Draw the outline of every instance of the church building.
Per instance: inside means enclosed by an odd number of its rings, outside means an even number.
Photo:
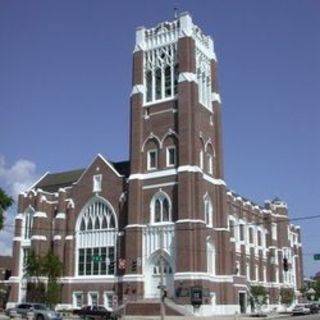
[[[222,109],[217,76],[217,59],[212,38],[204,33],[194,22],[188,13],[182,13],[174,21],[161,23],[151,28],[137,28],[133,54],[132,89],[130,100],[130,138],[129,161],[112,162],[99,153],[85,169],[44,174],[34,185],[19,196],[18,212],[15,218],[15,233],[13,241],[14,266],[10,280],[11,288],[8,307],[28,300],[27,279],[25,275],[25,263],[32,249],[37,255],[44,255],[51,249],[63,263],[63,275],[59,280],[62,287],[59,307],[69,309],[89,305],[102,305],[111,310],[117,301],[119,305],[134,303],[146,304],[160,299],[161,272],[168,302],[194,313],[191,302],[194,289],[200,290],[201,304],[196,312],[203,315],[245,313],[250,311],[250,288],[255,285],[264,286],[268,293],[268,308],[280,308],[280,288],[292,288],[297,296],[302,285],[303,272],[300,228],[290,223],[287,204],[278,198],[260,205],[232,191],[224,179],[221,113]]]

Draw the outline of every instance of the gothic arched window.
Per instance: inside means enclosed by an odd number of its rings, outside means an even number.
[[[155,195],[151,201],[151,223],[156,223],[171,222],[171,205],[169,197],[164,193],[160,192]]]
[[[78,276],[91,275],[112,275],[115,271],[115,251],[117,231],[117,221],[116,216],[112,207],[107,201],[99,197],[94,197],[84,208],[80,213],[76,227],[76,236],[77,252],[76,268]]]
[[[210,197],[206,194],[204,197],[204,216],[205,222],[207,226],[212,227],[213,223],[213,206]]]
[[[145,103],[166,99],[173,98],[177,92],[178,76],[177,51],[177,44],[170,44],[163,46],[145,52],[144,61],[145,59],[145,72],[144,76],[146,92],[145,99]]]
[[[33,217],[34,211],[30,209],[25,213],[24,222],[24,239],[30,239],[31,237],[32,230],[33,224]]]
[[[215,275],[216,271],[216,255],[215,248],[212,242],[213,241],[208,240],[207,243],[207,272],[212,275]]]

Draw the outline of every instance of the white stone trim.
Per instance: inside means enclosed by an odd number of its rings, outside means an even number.
[[[155,184],[143,186],[142,189],[145,190],[151,189],[164,187],[173,186],[178,184],[178,182],[167,182],[169,183],[165,183]]]
[[[23,220],[24,218],[24,214],[23,213],[19,213],[15,216],[15,220]]]
[[[97,155],[90,164],[84,171],[76,182],[73,183],[76,184],[80,182],[83,177],[91,167],[98,157],[99,158],[119,177],[125,177],[119,173],[110,162],[99,153]]]
[[[62,212],[59,212],[55,217],[55,219],[66,219],[66,213]]]
[[[148,226],[141,224],[130,224],[126,226],[125,229],[132,228],[145,228]]]
[[[209,182],[216,185],[222,185],[226,186],[226,184],[224,180],[220,179],[216,179],[204,173],[203,174],[203,178]]]
[[[136,180],[134,179],[143,180],[158,178],[170,176],[178,174],[176,169],[166,169],[168,170],[164,170],[146,173],[141,173],[131,174],[128,179],[131,180]]]
[[[38,211],[33,214],[34,219],[35,217],[42,218],[47,218],[47,214],[44,212],[43,212]]]
[[[233,283],[233,276],[225,275],[211,275],[207,273],[201,272],[179,272],[174,274],[174,280],[206,280],[211,282],[228,283]]]
[[[74,238],[74,236],[72,235],[67,235],[65,238],[65,240],[73,240]]]
[[[31,238],[31,240],[34,240],[47,241],[47,237],[42,235],[33,235]]]
[[[56,241],[61,240],[62,239],[61,235],[54,235],[53,240]]]
[[[49,174],[49,171],[46,171],[48,172],[44,172],[46,173],[44,174],[35,182],[28,188],[27,188],[26,192],[28,192],[32,190],[43,178]]]
[[[176,169],[171,168],[173,169],[160,170],[152,172],[144,173],[139,173],[131,174],[128,179],[129,180],[146,180],[150,179],[166,177],[174,175],[181,172],[198,172],[203,174],[203,178],[209,182],[215,185],[226,185],[225,181],[221,179],[216,179],[204,173],[203,172],[199,166],[187,165],[183,165],[185,166],[181,166]]]
[[[142,274],[127,274],[120,278],[121,282],[144,282],[145,280],[145,276]]]
[[[137,84],[135,85],[134,85],[131,92],[131,96],[135,95],[136,94],[140,94],[144,95],[145,93],[145,88],[143,84]]]
[[[78,284],[87,283],[89,284],[94,283],[92,284],[99,283],[114,283],[118,281],[118,277],[117,277],[113,275],[100,275],[98,276],[87,276],[67,277],[63,277],[59,279],[59,282],[62,283],[80,283]]]
[[[175,222],[177,223],[201,223],[206,224],[204,220],[198,219],[180,219]]]
[[[221,98],[219,93],[213,92],[211,94],[211,101],[214,102],[216,101],[221,104]]]
[[[195,73],[187,72],[182,72],[181,74],[180,72],[178,79],[178,83],[185,82],[185,81],[188,82],[193,82],[197,83],[197,77]]]
[[[227,228],[220,227],[222,228],[213,228],[213,230],[218,231],[225,231],[229,232],[231,231]]]
[[[22,237],[20,236],[16,236],[18,237],[13,237],[13,241],[17,241],[18,242],[22,241]]]

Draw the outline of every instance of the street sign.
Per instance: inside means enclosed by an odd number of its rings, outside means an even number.
[[[191,290],[191,304],[195,306],[198,306],[202,304],[202,288],[200,287],[192,287]]]
[[[314,260],[320,260],[320,254],[314,254]]]
[[[98,255],[94,255],[92,258],[92,259],[94,262],[98,262],[102,261],[102,256]]]

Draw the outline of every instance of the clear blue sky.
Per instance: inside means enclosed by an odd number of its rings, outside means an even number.
[[[219,64],[219,72],[223,110],[224,145],[226,179],[230,188],[258,202],[278,196],[288,202],[292,217],[320,214],[319,202],[320,158],[319,142],[320,136],[319,122],[320,68],[320,0],[272,0],[266,1],[246,0],[170,1],[34,0],[0,0],[0,154],[3,168],[2,183],[8,186],[14,182],[10,178],[17,161],[25,159],[32,163],[32,175],[36,176],[47,170],[56,171],[85,167],[99,151],[113,161],[128,158],[129,95],[131,88],[131,61],[136,26],[150,26],[167,19],[172,19],[174,3],[178,3],[181,11],[189,11],[198,25],[207,33],[214,37]],[[305,255],[305,269],[308,276],[320,269],[320,263],[312,262],[311,253],[320,252],[320,219],[309,222],[301,222]]]

